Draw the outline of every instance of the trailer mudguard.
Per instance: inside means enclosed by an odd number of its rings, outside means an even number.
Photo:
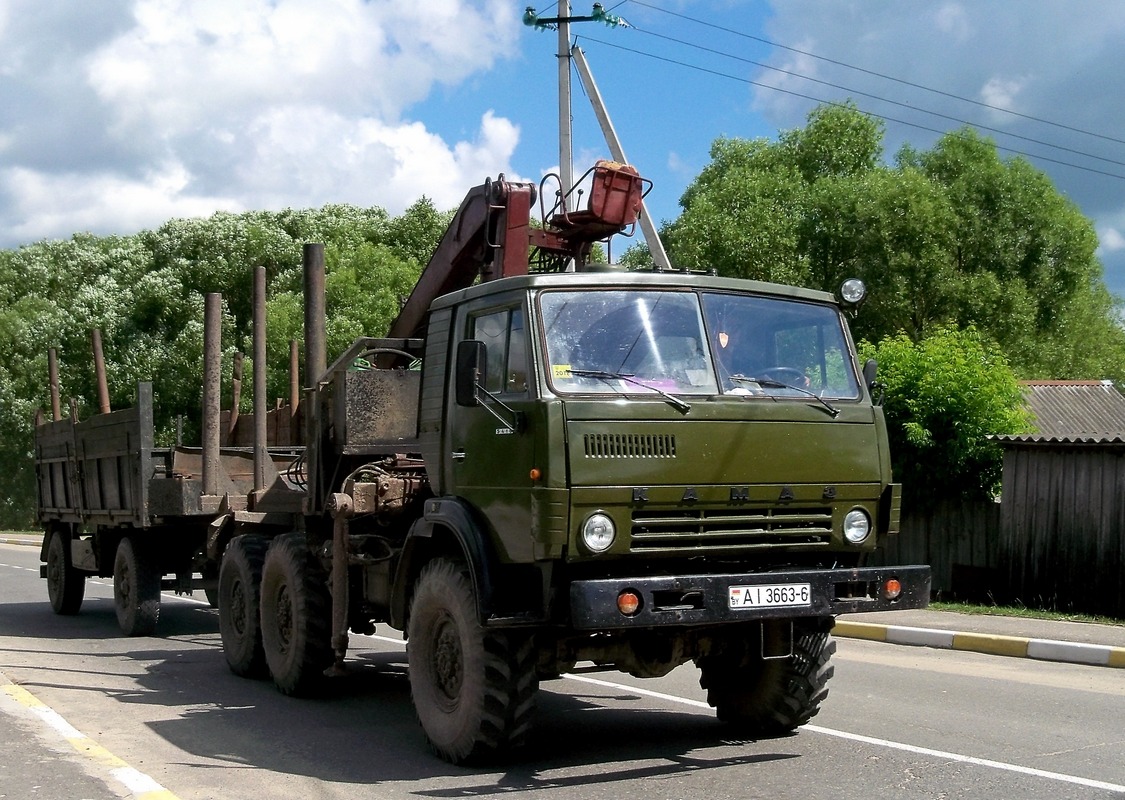
[[[426,500],[423,516],[414,522],[409,531],[395,573],[390,611],[391,625],[400,630],[406,629],[410,591],[424,564],[436,555],[455,553],[462,557],[469,569],[478,606],[478,618],[483,626],[493,614],[493,577],[497,571],[496,557],[485,532],[475,519],[470,507],[461,498],[441,497]]]

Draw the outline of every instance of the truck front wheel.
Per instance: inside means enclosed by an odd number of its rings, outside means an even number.
[[[302,533],[289,533],[276,538],[268,549],[263,566],[260,599],[261,636],[265,658],[276,687],[285,694],[301,696],[314,694],[323,683],[325,670],[333,663],[330,635],[330,614],[331,600],[327,587],[327,577],[311,555]]]
[[[806,723],[817,713],[828,692],[827,683],[835,671],[830,662],[835,650],[835,642],[829,634],[834,621],[830,618],[794,620],[792,656],[779,659],[763,659],[759,652],[741,653],[722,653],[697,659],[701,672],[700,686],[707,690],[707,702],[716,709],[718,718],[749,734],[777,735],[789,732]],[[767,641],[778,633],[778,627],[766,626],[763,632],[770,650],[776,649],[776,643]]]
[[[267,673],[259,618],[261,582],[268,541],[265,537],[256,535],[242,535],[233,539],[224,551],[219,573],[218,590],[219,625],[224,654],[231,671],[242,677],[264,677]]]
[[[125,537],[119,543],[114,560],[113,581],[115,609],[120,628],[128,636],[141,636],[154,634],[158,622],[160,609],[161,572],[150,548],[130,537]]]
[[[531,635],[514,631],[487,631],[479,624],[474,591],[465,566],[442,557],[427,564],[417,581],[410,608],[407,651],[412,700],[419,721],[436,755],[454,764],[481,761],[520,746],[529,732],[538,685],[534,645]]]
[[[53,530],[48,533],[49,538],[47,554],[46,571],[49,600],[53,611],[60,615],[73,615],[78,613],[84,598],[86,575],[72,566],[70,547],[70,538],[63,530]]]

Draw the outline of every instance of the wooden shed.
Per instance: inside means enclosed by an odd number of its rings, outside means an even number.
[[[1036,420],[1038,433],[995,437],[1004,449],[999,551],[998,560],[1011,599],[1038,606],[1070,611],[1125,617],[1125,396],[1109,381],[1027,381],[1025,395]]]

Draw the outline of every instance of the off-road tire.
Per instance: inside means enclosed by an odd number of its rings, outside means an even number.
[[[829,633],[834,623],[830,617],[794,621],[793,655],[787,659],[764,660],[755,652],[748,655],[726,655],[709,656],[696,660],[701,672],[700,686],[707,691],[707,702],[715,708],[719,719],[750,735],[778,735],[790,732],[812,719],[828,694],[827,684],[835,671],[830,660],[837,646]],[[778,629],[766,626],[767,638]]]
[[[318,693],[325,681],[324,672],[335,661],[331,645],[331,600],[327,586],[327,576],[308,548],[303,533],[290,533],[275,538],[266,553],[262,573],[260,599],[261,638],[266,662],[275,685],[284,694],[296,696],[310,696]]]
[[[115,554],[113,574],[114,601],[118,623],[122,631],[128,636],[143,636],[153,634],[156,629],[160,612],[161,571],[150,547],[127,536],[120,541]]]
[[[46,572],[49,601],[54,612],[59,615],[74,615],[78,613],[83,602],[86,582],[86,573],[73,568],[70,549],[70,537],[62,530],[53,530],[48,533],[49,538],[47,551]]]
[[[475,597],[470,577],[463,564],[440,557],[424,567],[415,585],[410,608],[407,651],[412,701],[419,721],[434,753],[453,764],[487,762],[522,745],[530,730],[538,687],[535,649],[530,634],[517,631],[486,631],[479,623]]]
[[[268,673],[262,641],[260,618],[260,602],[263,567],[269,543],[268,538],[257,535],[242,535],[233,539],[224,552],[219,573],[217,594],[219,615],[219,625],[224,654],[229,667],[233,673],[242,677],[266,677]]]

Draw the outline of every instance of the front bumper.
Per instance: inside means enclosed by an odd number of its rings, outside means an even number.
[[[765,619],[836,615],[863,612],[924,608],[929,603],[931,576],[930,566],[912,566],[780,571],[746,574],[715,574],[663,577],[612,578],[574,581],[570,586],[571,625],[578,630],[594,630],[726,624]],[[810,584],[810,603],[798,606],[731,609],[728,604],[729,588],[733,586],[766,586],[781,584]],[[641,606],[635,614],[626,616],[617,609],[617,598],[624,591],[630,591],[641,597]],[[893,601],[882,598],[881,586],[889,578],[897,579],[903,588],[899,597]]]

